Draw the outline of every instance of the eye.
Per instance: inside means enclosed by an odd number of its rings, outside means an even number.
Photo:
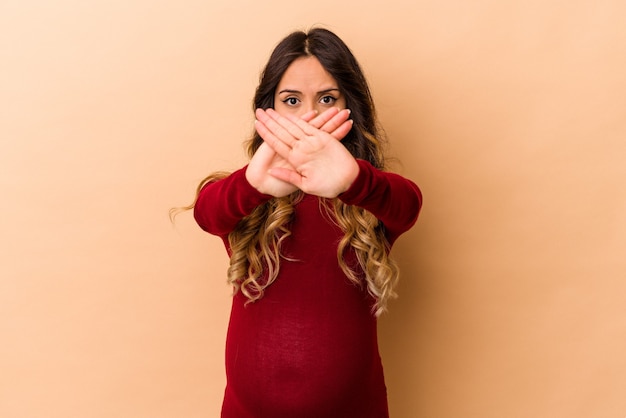
[[[285,99],[282,102],[290,106],[294,106],[298,104],[299,100],[295,97],[289,97]]]
[[[334,103],[338,100],[334,97],[329,95],[328,96],[324,96],[320,99],[320,103],[328,105]]]

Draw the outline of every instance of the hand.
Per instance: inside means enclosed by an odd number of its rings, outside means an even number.
[[[251,185],[261,192],[276,197],[281,197],[286,196],[296,191],[298,187],[288,182],[282,180],[270,174],[270,170],[275,169],[282,168],[293,171],[293,167],[264,142],[259,147],[252,158],[246,171],[246,178]],[[349,131],[351,127],[351,123],[348,124],[344,123],[349,115],[347,111],[340,115],[340,110],[336,108],[332,108],[318,115],[316,111],[309,112],[302,116],[301,119],[316,128],[327,132],[337,140],[342,140]]]
[[[348,119],[349,111],[345,109],[337,112],[328,121],[323,121],[326,116],[326,112],[308,122],[299,118],[282,116],[272,109],[257,109],[256,114],[257,118],[256,127],[257,131],[267,145],[288,164],[276,165],[268,168],[268,173],[279,181],[290,184],[307,193],[323,197],[333,198],[348,189],[358,174],[359,169],[355,159],[337,138],[343,139],[352,127],[352,121]],[[336,127],[332,134],[313,126],[317,124],[323,128],[329,126]]]

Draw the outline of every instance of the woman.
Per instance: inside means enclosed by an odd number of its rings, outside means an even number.
[[[293,32],[276,46],[261,76],[254,100],[256,115],[255,132],[248,144],[249,164],[231,174],[213,173],[200,184],[193,207],[196,221],[203,230],[222,238],[230,258],[228,281],[235,289],[226,345],[227,384],[222,410],[222,418],[388,417],[386,391],[377,342],[377,318],[393,296],[399,270],[389,256],[392,243],[415,223],[421,206],[421,193],[415,184],[401,176],[386,172],[381,139],[371,94],[358,62],[341,39],[328,30],[317,28],[307,32]]]

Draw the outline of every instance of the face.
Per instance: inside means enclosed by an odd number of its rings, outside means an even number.
[[[315,56],[297,58],[287,69],[277,87],[274,99],[274,108],[280,114],[285,115],[289,114],[299,116],[311,110],[317,110],[319,114],[331,107],[345,108],[346,104],[344,96],[340,91],[334,78],[325,70]]]

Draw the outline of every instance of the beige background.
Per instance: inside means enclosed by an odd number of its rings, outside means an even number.
[[[245,162],[241,144],[252,128],[251,98],[260,70],[276,42],[292,30],[322,24],[338,33],[351,47],[366,70],[401,173],[419,182],[426,198],[421,220],[394,248],[403,270],[401,296],[381,322],[380,338],[393,418],[626,417],[626,65],[626,6],[622,0],[575,1],[565,0],[389,0],[373,6],[366,2],[220,1],[0,0],[0,232],[0,416],[4,418],[218,417],[224,383],[223,350],[230,303],[225,281],[226,256],[219,240],[200,231],[186,213],[172,227],[167,218],[168,207],[188,203],[199,180],[214,169],[234,169]]]

